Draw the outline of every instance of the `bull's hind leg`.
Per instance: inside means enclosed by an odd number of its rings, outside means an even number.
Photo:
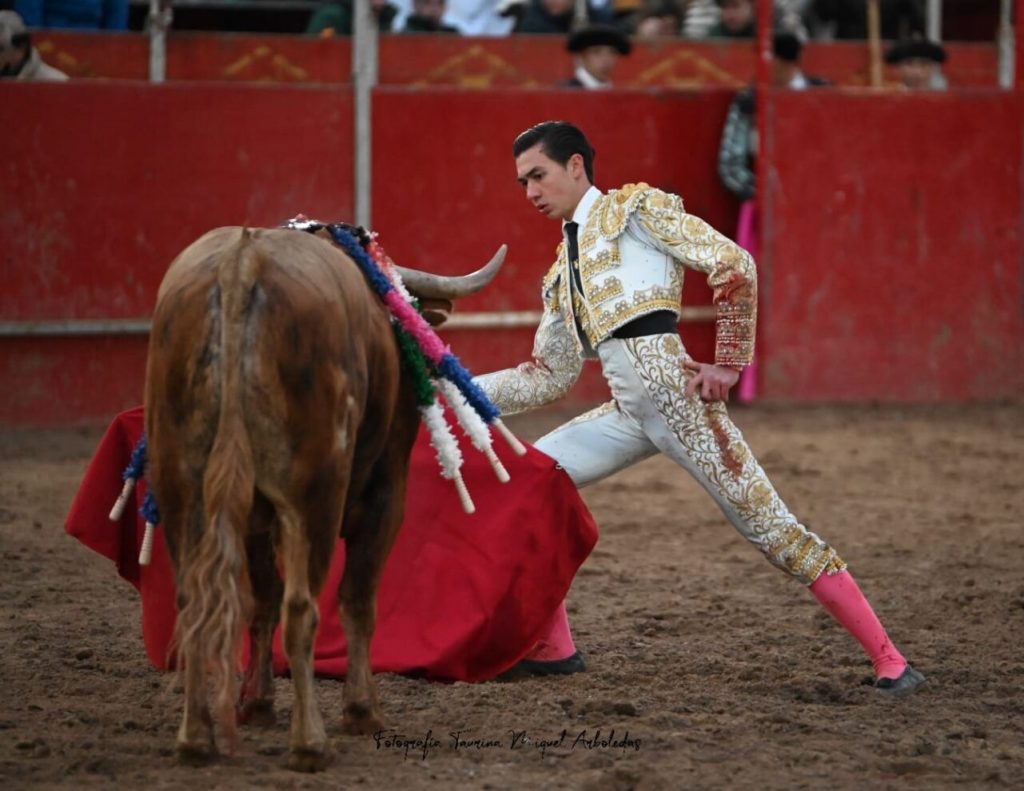
[[[178,590],[177,607],[179,613],[186,609],[187,599],[181,572],[199,541],[202,530],[202,478],[187,471],[203,468],[178,464],[177,460],[185,456],[186,451],[172,442],[154,443],[151,434],[150,455],[150,481],[159,498],[163,529],[169,552],[177,572],[176,581]],[[178,647],[175,659],[184,687],[184,706],[176,740],[179,761],[188,764],[202,766],[217,755],[211,712],[207,701],[206,668],[200,654],[200,644],[192,640],[187,651]],[[180,643],[181,635],[178,631],[182,626],[180,619],[175,632],[175,641]]]
[[[197,650],[184,657],[184,675],[185,697],[184,711],[177,737],[177,747],[179,759],[183,764],[202,765],[214,758],[217,754],[214,738],[211,714],[207,703],[205,669]]]
[[[365,488],[346,511],[343,532],[346,548],[346,563],[340,594],[341,617],[347,641],[349,662],[344,691],[343,731],[353,734],[369,734],[381,729],[383,721],[370,661],[370,647],[376,624],[378,588],[384,565],[393,545],[404,514],[404,499],[409,451],[404,442],[396,442],[389,453],[376,464]]]
[[[274,709],[274,691],[272,669],[272,636],[279,620],[284,587],[275,563],[274,532],[278,530],[273,506],[258,492],[254,502],[247,545],[248,566],[254,600],[254,608],[250,631],[251,652],[243,683],[238,713],[240,721],[261,725],[273,725],[276,720]]]
[[[313,649],[319,618],[316,597],[323,586],[335,541],[338,507],[332,522],[322,507],[310,509],[301,518],[294,512],[278,507],[282,531],[280,547],[285,579],[283,610],[284,645],[291,668],[295,698],[291,722],[289,768],[299,771],[313,772],[325,768],[331,761],[322,718],[315,697],[313,670]]]

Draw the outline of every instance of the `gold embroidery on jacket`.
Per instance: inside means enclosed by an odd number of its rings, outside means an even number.
[[[560,259],[553,264],[545,275],[542,281],[542,294],[545,300],[547,300],[551,309],[557,312],[559,309],[558,280],[561,273],[561,262]]]
[[[591,304],[597,305],[624,294],[624,289],[620,280],[614,277],[608,277],[602,284],[589,292],[589,300]]]
[[[751,363],[756,330],[757,294],[757,276],[753,260],[747,252],[698,217],[686,214],[680,197],[652,189],[644,193],[636,214],[638,222],[657,244],[681,263],[707,275],[718,314],[715,361],[720,364],[741,366]]]
[[[581,277],[585,283],[590,281],[596,276],[610,269],[616,268],[621,265],[621,259],[617,244],[614,248],[600,250],[592,256],[581,257],[580,269]]]
[[[647,289],[635,291],[630,299],[617,302],[608,308],[602,308],[597,311],[596,320],[601,338],[607,337],[613,330],[634,319],[655,311],[666,310],[671,311],[678,315],[680,308],[678,289],[653,286]]]
[[[649,185],[643,182],[635,184],[628,184],[617,190],[611,191],[596,202],[592,211],[598,218],[601,235],[608,240],[612,240],[619,236],[625,229],[631,214],[635,211],[645,192],[651,189]]]

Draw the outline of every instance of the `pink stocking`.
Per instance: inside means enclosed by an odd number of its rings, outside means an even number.
[[[564,601],[558,605],[552,614],[540,639],[526,658],[531,660],[542,661],[556,661],[570,657],[577,651],[572,638]]]
[[[907,661],[891,642],[883,626],[852,576],[845,570],[835,574],[823,573],[809,588],[822,605],[862,646],[871,658],[877,678],[897,678],[907,666]]]

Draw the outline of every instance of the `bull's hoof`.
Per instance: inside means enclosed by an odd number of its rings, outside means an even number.
[[[251,700],[244,703],[238,708],[237,717],[239,723],[252,725],[258,727],[271,727],[276,725],[277,720],[273,702],[268,700]]]
[[[299,772],[312,773],[325,770],[332,762],[332,755],[328,749],[316,750],[302,748],[304,749],[293,749],[289,754],[287,765],[290,770]]]
[[[383,718],[371,708],[362,704],[350,704],[344,708],[342,730],[345,734],[354,735],[370,735],[379,731],[384,727]]]
[[[179,743],[177,747],[177,757],[178,761],[181,765],[197,767],[207,766],[217,758],[218,754],[216,747],[212,743],[204,744]]]

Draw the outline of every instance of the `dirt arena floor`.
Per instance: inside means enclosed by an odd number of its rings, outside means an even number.
[[[334,766],[319,776],[296,775],[284,769],[291,682],[278,680],[279,725],[246,732],[238,754],[202,769],[177,766],[173,749],[181,699],[146,661],[139,631],[140,599],[108,562],[63,533],[64,516],[101,431],[2,432],[0,444],[0,788],[250,789],[547,789],[1024,789],[1024,536],[1020,513],[1024,460],[1024,404],[961,407],[758,407],[733,410],[736,419],[783,496],[802,519],[839,549],[896,641],[930,681],[915,697],[884,699],[867,683],[870,667],[858,646],[822,611],[807,591],[775,570],[738,537],[702,491],[670,463],[657,457],[584,492],[602,530],[601,540],[574,583],[569,610],[590,670],[570,678],[450,686],[386,675],[378,678],[385,710],[394,728],[390,742],[340,734],[341,682],[323,679],[317,685],[335,752]],[[561,416],[549,413],[514,423],[521,436],[534,439]]]

